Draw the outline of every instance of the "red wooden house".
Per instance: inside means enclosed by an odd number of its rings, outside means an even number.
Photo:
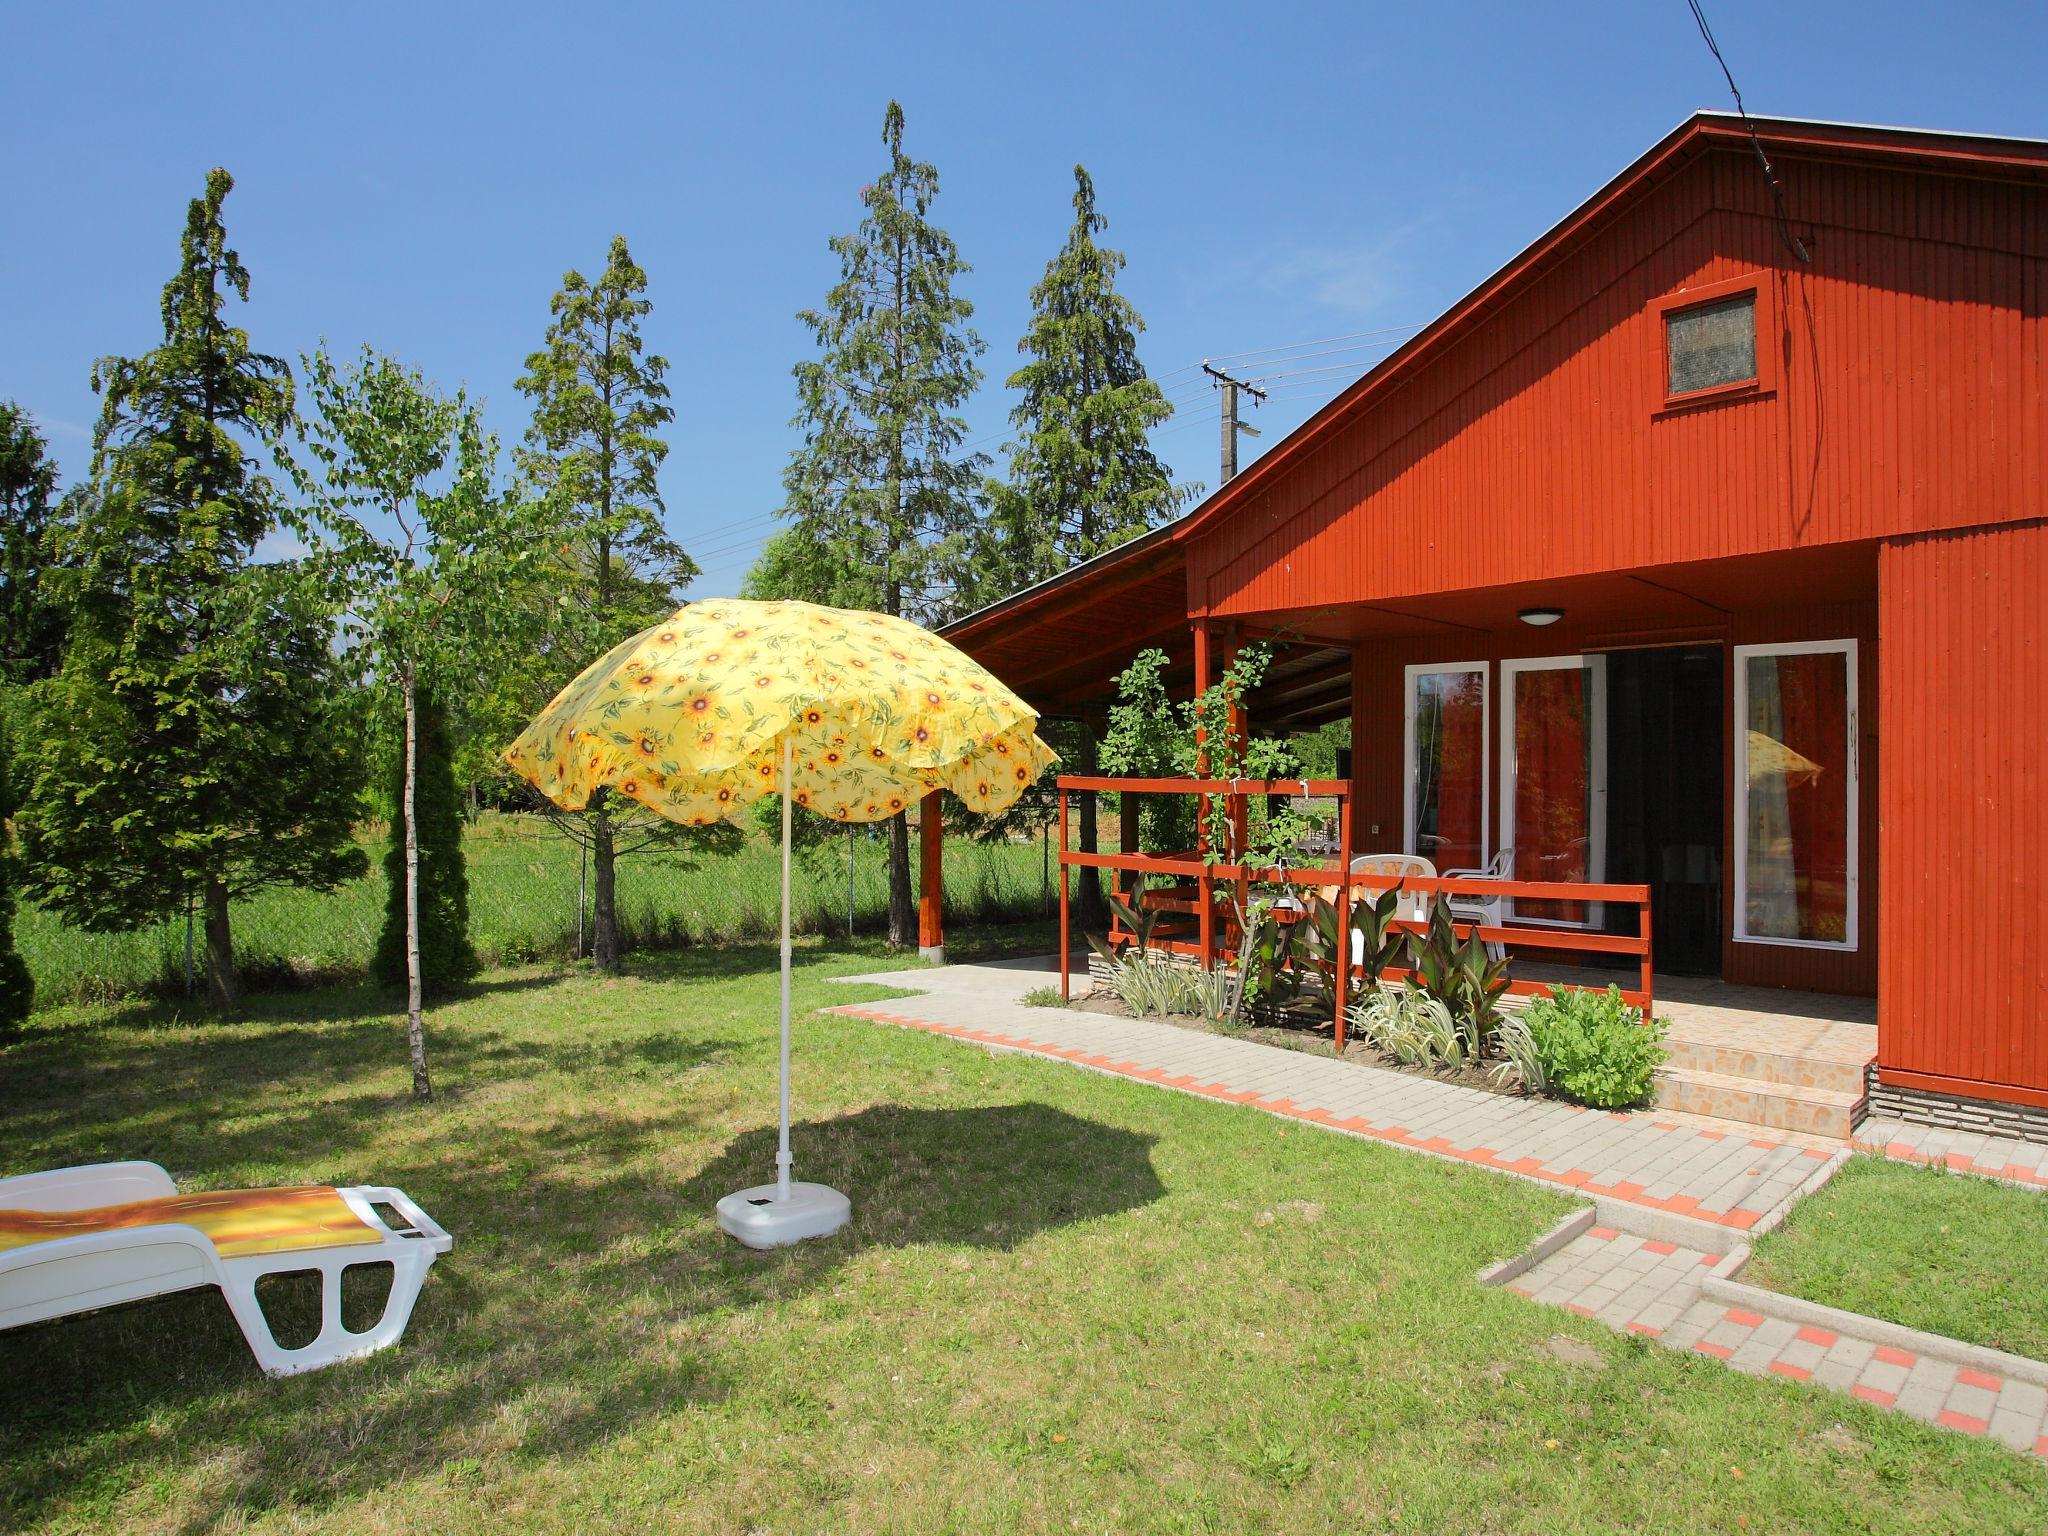
[[[2048,1127],[2048,388],[2048,143],[1778,120],[1757,124],[1783,195],[1779,201],[1739,120],[1703,113],[1682,125],[1491,278],[1180,521],[959,621],[947,633],[1048,714],[1099,719],[1119,671],[1140,647],[1163,646],[1192,687],[1197,659],[1254,637],[1283,647],[1252,712],[1255,729],[1294,729],[1349,715],[1357,846],[1424,853],[1440,868],[1481,865],[1505,848],[1518,880],[1637,881],[1651,886],[1657,969],[1737,985],[1876,999],[1876,1082],[1887,1107]],[[1516,923],[1601,926],[1597,905],[1525,902]]]

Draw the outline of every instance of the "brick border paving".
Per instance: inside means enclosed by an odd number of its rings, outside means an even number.
[[[2038,1190],[2048,1190],[2048,1144],[1916,1123],[1870,1115],[1857,1129],[1852,1140],[1855,1148],[1894,1160],[1927,1164]]]
[[[1924,1335],[1920,1348],[1902,1347],[1913,1331],[1837,1312],[1830,1328],[1780,1310],[1782,1299],[1752,1286],[1732,1286],[1740,1302],[1713,1293],[1713,1279],[1739,1267],[1743,1253],[1726,1258],[1592,1224],[1581,1233],[1505,1283],[1512,1292],[1673,1348],[1719,1360],[1738,1371],[1823,1386],[1964,1434],[1993,1437],[2015,1450],[2048,1458],[2048,1383],[1988,1368],[1995,1352],[1956,1349],[1952,1342]],[[1957,1353],[1982,1354],[1980,1365],[1945,1356]],[[2037,1363],[2013,1361],[2015,1369]]]
[[[1487,1271],[1482,1280],[1660,1344],[1721,1360],[1736,1370],[1827,1387],[1916,1418],[2048,1459],[2048,1364],[2021,1360],[1732,1282],[1749,1253],[1745,1239],[1775,1226],[1796,1201],[1822,1186],[1847,1155],[1772,1136],[1685,1125],[1650,1112],[1604,1114],[1550,1101],[1528,1100],[1150,1021],[1021,1005],[1021,994],[1046,981],[1046,966],[1026,963],[850,976],[843,981],[898,987],[924,995],[880,1005],[846,1004],[828,1011],[1053,1059],[1291,1118],[1597,1197],[1523,1254]],[[2032,1185],[2048,1185],[2048,1148],[1900,1122],[1865,1122],[1877,1151]]]

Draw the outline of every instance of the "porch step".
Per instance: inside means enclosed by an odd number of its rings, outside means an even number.
[[[1656,1072],[1655,1102],[1660,1107],[1777,1129],[1848,1139],[1863,1110],[1863,1094],[1860,1087],[1853,1091],[1778,1082],[1678,1065],[1675,1059]]]
[[[1860,1059],[1842,1059],[1793,1051],[1777,1051],[1689,1034],[1682,1026],[1672,1028],[1665,1041],[1671,1068],[1720,1078],[1745,1079],[1776,1087],[1818,1090],[1861,1097],[1866,1063]]]

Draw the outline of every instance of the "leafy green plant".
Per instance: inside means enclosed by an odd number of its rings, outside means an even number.
[[[1263,1004],[1282,1008],[1300,996],[1306,983],[1305,967],[1294,964],[1299,937],[1307,924],[1282,922],[1268,903],[1253,903],[1247,917],[1248,926],[1239,956],[1240,991],[1238,1012],[1247,1004]]]
[[[1107,988],[1141,1017],[1156,1017],[1173,1014],[1198,1015],[1217,1022],[1229,1014],[1230,973],[1222,970],[1205,971],[1165,956],[1128,948],[1124,953],[1108,962]]]
[[[1401,954],[1408,935],[1395,924],[1400,895],[1397,888],[1384,891],[1374,900],[1357,899],[1351,904],[1349,928],[1359,941],[1354,951],[1361,956],[1352,966],[1352,976],[1367,993],[1379,991],[1383,970]],[[1312,899],[1307,920],[1298,926],[1304,930],[1301,946],[1306,961],[1320,977],[1325,994],[1334,997],[1336,967],[1344,955],[1337,904],[1318,894]]]
[[[1066,999],[1062,997],[1058,987],[1048,985],[1030,989],[1018,999],[1023,1006],[1034,1007],[1062,1008],[1066,1006]]]
[[[1442,1000],[1412,987],[1384,987],[1370,994],[1351,1011],[1351,1023],[1355,1033],[1401,1065],[1432,1070],[1455,1069],[1471,1057],[1463,1033]]]
[[[1488,1069],[1489,1078],[1498,1086],[1505,1088],[1518,1087],[1527,1093],[1546,1094],[1550,1087],[1548,1075],[1526,1018],[1518,1015],[1503,1015],[1489,1043],[1499,1059]]]
[[[1439,894],[1433,905],[1425,933],[1407,935],[1407,946],[1416,984],[1445,1005],[1464,1035],[1467,1059],[1477,1059],[1500,1023],[1499,1000],[1510,984],[1506,959],[1489,957],[1485,944],[1474,931],[1460,940],[1448,900]]]
[[[1106,893],[1106,900],[1122,928],[1130,937],[1121,944],[1112,945],[1108,939],[1090,932],[1085,935],[1090,945],[1105,961],[1114,967],[1126,952],[1144,953],[1149,947],[1150,936],[1161,915],[1161,911],[1125,901],[1114,892]],[[1142,888],[1142,876],[1139,883],[1133,889],[1133,897],[1137,896]]]
[[[1655,1069],[1669,1057],[1662,1044],[1665,1029],[1661,1021],[1645,1024],[1640,1010],[1626,1003],[1615,985],[1603,993],[1557,987],[1531,1001],[1523,1017],[1548,1085],[1566,1098],[1598,1108],[1621,1109],[1644,1104],[1651,1096]]]

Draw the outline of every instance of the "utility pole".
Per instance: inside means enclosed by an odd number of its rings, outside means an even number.
[[[1266,392],[1255,384],[1238,379],[1204,361],[1203,371],[1217,381],[1222,396],[1221,429],[1221,459],[1220,480],[1225,483],[1238,473],[1237,437],[1241,433],[1258,437],[1259,429],[1238,419],[1238,393],[1241,389],[1261,403],[1266,399]]]

